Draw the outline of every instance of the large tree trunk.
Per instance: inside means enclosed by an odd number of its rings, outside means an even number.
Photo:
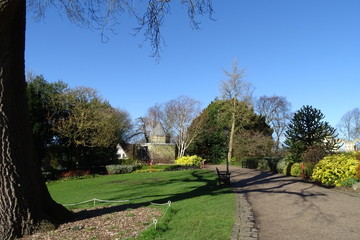
[[[70,217],[70,212],[63,207],[52,200],[41,174],[39,161],[37,161],[32,140],[27,105],[27,101],[25,91],[24,57],[25,43],[25,24],[26,4],[25,0],[0,0],[0,152],[0,239],[4,240],[11,239],[32,233],[40,228],[62,222]]]

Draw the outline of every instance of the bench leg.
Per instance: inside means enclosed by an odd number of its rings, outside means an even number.
[[[222,177],[219,176],[218,178],[220,186],[222,183],[226,185],[230,185],[230,178],[226,176],[222,176]]]

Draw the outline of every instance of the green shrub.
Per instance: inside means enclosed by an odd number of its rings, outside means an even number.
[[[360,160],[356,168],[356,176],[355,176],[357,180],[360,180]]]
[[[356,158],[355,153],[345,153],[341,154],[338,154],[326,157],[319,162],[315,167],[313,171],[312,177],[314,180],[324,184],[330,185],[341,186],[341,184],[347,181],[351,178],[354,178],[356,174],[356,168],[359,162]]]
[[[222,159],[212,160],[211,163],[215,165],[219,165],[226,164],[227,160],[227,158],[220,158]],[[236,162],[233,164],[238,164]]]
[[[283,170],[283,174],[287,175],[291,175],[291,168],[294,163],[295,162],[286,162],[286,165],[284,169]]]
[[[351,178],[347,179],[347,180],[343,182],[342,181],[340,185],[343,186],[351,187],[353,184],[357,183],[357,180],[353,178]]]
[[[290,175],[293,176],[298,177],[302,176],[302,169],[301,165],[303,164],[299,163],[295,163],[291,166]]]
[[[184,156],[175,160],[175,163],[179,165],[188,166],[198,166],[200,167],[203,161],[207,161],[206,160],[202,158],[197,156],[198,155],[195,155],[191,156]]]
[[[358,164],[356,168],[356,179],[359,180],[360,180],[360,152],[358,152],[355,154],[355,158],[358,160]]]
[[[288,154],[284,158],[281,163],[282,170],[281,174],[282,173],[286,175],[291,175],[291,169],[292,165],[296,162],[299,162],[299,159],[296,154],[290,154],[292,153]]]
[[[238,162],[239,166],[244,167],[246,167],[246,162],[244,158],[240,159]]]
[[[276,167],[278,162],[280,159],[279,158],[263,157],[264,158],[258,157],[248,157],[241,159],[239,162],[241,167],[244,167],[252,169],[259,169],[263,171],[267,171],[278,172]]]
[[[313,172],[313,170],[315,166],[315,164],[310,162],[305,162],[304,165],[304,170],[306,177],[311,177]]]
[[[242,167],[244,167],[252,169],[256,169],[258,167],[259,163],[259,158],[257,157],[247,157],[240,160],[240,162]]]
[[[138,166],[132,165],[108,165],[107,164],[106,169],[109,175],[110,174],[115,174],[130,173],[137,169]]]
[[[287,164],[287,162],[285,158],[284,158],[282,159],[281,159],[277,162],[276,169],[278,173],[284,173],[284,169],[286,168]]]
[[[287,162],[293,162],[291,163],[299,162],[303,162],[303,155],[301,154],[292,153],[288,153],[285,157]]]
[[[270,169],[270,171],[275,172],[275,173],[278,172],[277,169],[277,164],[280,160],[280,158],[276,158],[267,157],[263,158],[267,161]]]
[[[146,165],[146,161],[141,160],[133,158],[129,158],[125,159],[122,159],[117,161],[116,163],[120,164],[121,165]]]
[[[232,157],[230,160],[230,164],[232,165],[236,165],[238,161],[237,160],[235,157]],[[225,164],[226,162],[227,158],[226,160],[225,158]]]
[[[257,169],[259,169],[263,171],[268,171],[272,170],[270,168],[269,161],[266,159],[260,159],[258,160]]]
[[[55,178],[54,179],[54,174],[51,172],[42,172],[42,175],[46,182],[47,181],[54,180]]]
[[[140,170],[136,170],[135,173],[146,173],[150,172],[150,169],[138,169]],[[157,168],[153,169],[152,168],[152,172],[165,172],[165,170],[163,169],[155,169]]]

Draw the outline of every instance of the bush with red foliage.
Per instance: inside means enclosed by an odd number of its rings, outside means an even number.
[[[69,178],[76,177],[87,176],[91,174],[90,170],[72,170],[70,171],[64,172],[60,174],[60,178]]]

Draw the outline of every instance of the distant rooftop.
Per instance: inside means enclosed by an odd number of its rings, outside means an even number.
[[[161,123],[159,122],[158,122],[155,127],[150,133],[151,136],[165,136],[166,134],[166,133]]]

